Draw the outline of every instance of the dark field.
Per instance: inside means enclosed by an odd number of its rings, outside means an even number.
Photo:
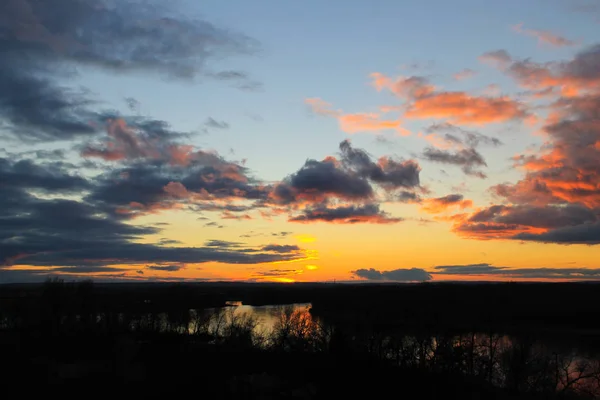
[[[376,285],[203,283],[195,284],[105,284],[50,282],[40,285],[6,285],[0,287],[0,349],[4,363],[0,377],[3,387],[24,387],[34,391],[50,385],[63,393],[84,385],[98,393],[107,390],[129,391],[140,396],[184,394],[190,389],[199,398],[339,398],[360,396],[370,398],[595,398],[600,392],[600,285],[591,283],[527,284],[455,284]],[[251,315],[239,315],[224,303],[235,299],[249,305],[312,303],[310,313],[283,307],[273,330],[265,333]]]

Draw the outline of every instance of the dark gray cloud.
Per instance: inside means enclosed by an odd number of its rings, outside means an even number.
[[[84,242],[77,248],[62,246],[52,251],[33,253],[20,253],[12,260],[4,260],[26,265],[43,266],[61,265],[66,266],[81,266],[91,265],[95,266],[124,264],[133,265],[152,263],[182,263],[187,264],[211,262],[234,264],[254,264],[295,260],[303,257],[302,252],[284,253],[276,253],[247,248],[238,249],[207,247],[167,247],[127,242],[116,242],[108,247],[94,238]],[[106,252],[110,248],[110,255]]]
[[[290,218],[289,222],[298,222],[305,223],[318,221],[344,224],[367,223],[375,223],[379,224],[398,223],[404,219],[392,217],[380,210],[379,204],[368,204],[366,205],[353,205],[347,206],[329,207],[321,205],[305,209],[302,214]]]
[[[91,188],[90,182],[80,176],[68,172],[60,162],[52,162],[36,163],[31,160],[24,160],[14,161],[4,158],[0,158],[0,186],[3,190],[14,189],[18,190],[23,189],[51,192],[59,191],[64,192],[77,192]]]
[[[352,147],[350,141],[346,140],[340,143],[340,149],[342,157],[342,161],[348,169],[356,171],[360,176],[380,185],[385,188],[395,189],[398,188],[413,188],[418,187],[420,183],[420,179],[419,175],[421,170],[420,166],[413,160],[399,161],[384,157],[377,162],[373,161],[369,155],[363,150]]]
[[[182,244],[182,242],[178,240],[165,238],[161,238],[158,242],[157,244],[163,246],[175,245]]]
[[[138,113],[139,113],[139,111],[141,103],[136,99],[132,97],[126,97],[124,100],[127,105],[127,106],[131,112]]]
[[[266,251],[280,253],[290,253],[300,251],[302,250],[296,245],[283,245],[271,244],[262,247],[262,251]]]
[[[218,156],[198,151],[186,163],[179,165],[158,160],[133,163],[109,170],[98,177],[86,200],[97,205],[107,212],[115,214],[121,218],[133,217],[158,210],[170,208],[174,205],[189,204],[191,208],[197,211],[217,211],[240,212],[248,210],[248,206],[243,206],[211,202],[210,199],[257,200],[266,198],[268,191],[247,175],[247,169],[237,164],[229,162]]]
[[[387,281],[410,282],[419,282],[432,280],[432,276],[427,271],[418,268],[404,269],[399,269],[387,271],[383,271],[371,268],[369,269],[359,269],[351,272],[357,277],[371,281]]]
[[[443,204],[454,204],[462,201],[464,197],[462,194],[452,194],[433,199],[435,202]]]
[[[102,179],[89,181],[81,177],[68,174],[55,163],[43,163],[38,165],[30,161],[13,162],[3,159],[0,163],[0,182],[2,189],[0,200],[0,266],[21,265],[74,267],[57,271],[64,273],[90,273],[95,266],[100,273],[101,267],[122,264],[173,263],[192,263],[215,262],[247,264],[298,259],[304,255],[297,249],[286,253],[282,247],[276,252],[263,250],[259,248],[233,248],[229,242],[211,242],[210,246],[198,248],[184,247],[165,247],[163,241],[156,244],[142,244],[137,241],[146,235],[160,233],[160,226],[136,226],[125,223],[118,213],[108,212],[99,201],[80,201],[60,197],[86,191],[95,192],[98,185],[107,182]],[[51,193],[53,197],[46,197],[44,193]],[[41,196],[32,193],[39,192]]]
[[[460,265],[451,265],[434,267],[435,271],[431,274],[438,275],[484,276],[499,276],[508,278],[541,279],[555,279],[560,280],[564,279],[583,280],[600,280],[600,268],[519,268],[499,267],[484,263],[482,264]]]
[[[209,227],[224,228],[224,225],[221,225],[216,222],[212,221],[205,224],[204,227]]]
[[[475,148],[481,145],[498,146],[503,144],[499,139],[487,136],[477,132],[467,130],[449,123],[442,123],[440,124],[434,124],[426,128],[424,132],[438,134],[443,133],[442,138],[448,142],[458,146],[463,146]]]
[[[471,274],[480,275],[498,272],[507,269],[507,267],[498,267],[485,263],[479,264],[457,265],[446,265],[438,266],[434,267],[435,271],[434,274],[440,274],[473,275]]]
[[[475,176],[481,178],[486,178],[485,174],[476,168],[484,167],[488,166],[482,155],[475,148],[468,148],[455,151],[451,150],[443,150],[429,147],[424,150],[423,156],[426,160],[439,163],[460,166],[462,170],[465,174]]]
[[[115,113],[103,114],[102,119],[107,122],[102,125],[107,134],[98,137],[96,141],[88,141],[81,149],[81,156],[89,158],[97,158],[105,161],[118,162],[116,161],[128,162],[145,159],[154,160],[160,160],[172,163],[184,163],[187,157],[192,156],[190,147],[182,145],[176,141],[187,136],[189,134],[172,130],[167,122],[148,118],[131,116],[123,117]]]
[[[281,204],[288,204],[296,202],[321,202],[328,196],[349,200],[362,200],[370,198],[374,195],[372,187],[365,178],[342,168],[333,160],[318,161],[314,160],[307,160],[301,169],[285,179],[274,188],[272,198]]]
[[[234,80],[241,80],[241,81],[245,80],[249,78],[247,73],[241,71],[229,70],[224,70],[226,71],[221,71],[216,73],[212,73],[214,74],[210,75],[219,80],[223,80],[227,81]]]
[[[51,270],[53,274],[59,272],[59,273],[78,274],[85,274],[106,273],[110,273],[125,272],[129,270],[123,268],[92,265],[81,265],[79,266],[72,266],[53,268]]]
[[[301,169],[274,186],[266,203],[288,206],[291,211],[302,210],[301,214],[291,215],[289,221],[294,222],[306,222],[317,221],[337,223],[389,223],[398,222],[403,219],[390,217],[379,209],[377,189],[382,189],[392,201],[407,201],[419,199],[414,191],[421,190],[419,176],[421,168],[414,160],[400,161],[384,156],[375,162],[365,150],[354,148],[347,140],[340,143],[341,160],[329,156],[324,161],[308,160]]]
[[[240,235],[240,237],[246,238],[262,236],[269,236],[279,238],[284,238],[292,234],[293,232],[286,231],[267,233],[257,232],[253,231],[249,231],[248,233]]]
[[[600,244],[599,228],[600,214],[580,204],[568,204],[554,205],[550,204],[546,206],[518,205],[494,205],[480,210],[455,224],[453,231],[477,238],[499,238],[569,244]],[[547,230],[540,234],[539,230]]]
[[[282,231],[280,232],[275,232],[271,233],[271,236],[282,237],[286,237],[292,234],[293,232],[286,231]]]
[[[544,233],[534,234],[536,233],[521,233],[514,236],[515,239],[529,241],[534,241],[548,243],[571,244],[582,244],[593,245],[600,244],[600,223],[596,222],[597,223],[586,223],[574,226],[570,226],[554,229]]]
[[[226,248],[239,247],[243,245],[243,243],[239,242],[226,241],[222,240],[209,240],[205,242],[204,246],[209,247],[215,247]]]
[[[421,201],[421,198],[419,194],[413,192],[405,191],[400,191],[395,195],[394,200],[397,201],[404,203],[419,202]]]
[[[173,78],[188,79],[205,72],[207,62],[231,54],[249,54],[257,49],[256,42],[244,36],[216,27],[208,22],[185,16],[157,1],[142,2],[134,1],[113,2],[106,0],[6,0],[0,4],[0,114],[8,125],[7,133],[22,140],[57,140],[89,135],[97,132],[96,123],[102,122],[101,115],[93,109],[94,102],[87,91],[69,88],[64,82],[87,66],[119,74],[149,72]]]
[[[304,271],[300,270],[288,269],[270,269],[270,270],[254,272],[253,276],[260,278],[267,278],[271,277],[274,278],[300,274]]]
[[[148,265],[150,266],[146,266],[147,269],[156,271],[169,272],[176,272],[186,268],[182,265]]]
[[[210,117],[205,121],[204,125],[209,128],[220,129],[228,129],[230,126],[227,122],[223,121],[218,121]]]

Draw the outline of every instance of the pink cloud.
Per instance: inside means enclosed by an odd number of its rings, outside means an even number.
[[[468,69],[464,69],[453,75],[453,78],[458,81],[467,79],[472,77],[476,75],[476,72],[472,70],[467,68]]]
[[[534,37],[538,39],[538,43],[550,45],[555,47],[559,47],[572,46],[576,45],[577,43],[557,34],[545,30],[525,29],[523,26],[523,22],[512,27],[514,31],[518,33],[523,34]]]
[[[309,98],[305,100],[305,104],[309,105],[314,113],[319,115],[336,118],[338,120],[340,129],[344,132],[351,134],[362,132],[377,132],[389,130],[395,130],[399,135],[406,136],[412,134],[401,126],[400,120],[381,119],[381,114],[377,113],[344,113],[340,110],[333,110],[331,104],[319,98]]]

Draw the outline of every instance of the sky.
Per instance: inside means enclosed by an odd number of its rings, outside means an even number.
[[[173,0],[6,0],[0,8],[0,283],[43,281],[48,278],[148,281],[415,282],[452,280],[551,281],[600,280],[600,0],[418,1],[366,0],[282,2],[270,0]]]

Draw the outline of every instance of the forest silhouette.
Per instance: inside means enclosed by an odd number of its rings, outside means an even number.
[[[0,301],[1,344],[4,364],[2,379],[6,387],[21,385],[24,380],[68,388],[96,384],[102,391],[120,387],[140,395],[172,394],[190,386],[209,398],[334,398],[360,395],[370,398],[406,397],[412,398],[597,398],[600,387],[598,285],[589,283],[557,284],[376,284],[354,285],[335,284],[151,283],[96,284],[90,281],[70,282],[54,279],[39,285],[4,285]],[[226,302],[233,299],[252,305],[281,304],[274,327],[267,332],[253,315],[236,312],[236,307],[225,307]],[[293,303],[312,303],[310,310],[293,308]]]

